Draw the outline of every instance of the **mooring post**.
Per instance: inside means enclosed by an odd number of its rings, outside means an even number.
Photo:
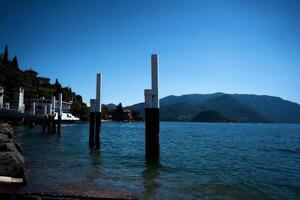
[[[100,140],[101,120],[101,103],[102,105],[101,96],[102,76],[99,72],[96,77],[96,99],[91,99],[90,102],[90,120],[89,139],[89,146],[92,148],[96,148],[96,149],[100,148]]]
[[[146,89],[145,92],[145,153],[146,161],[149,162],[155,162],[159,161],[160,152],[159,135],[159,109],[158,86],[158,56],[157,54],[153,54],[152,56],[151,54],[151,71],[152,89]]]
[[[96,108],[95,104],[96,100],[95,99],[91,99],[90,102],[90,119],[89,136],[89,144],[90,148],[94,148],[95,140],[95,112]]]
[[[47,134],[51,134],[51,125],[49,116],[46,116],[46,122],[47,130]]]
[[[58,134],[60,134],[61,122],[62,108],[62,93],[59,93],[59,110],[58,115],[57,126],[57,130]]]
[[[47,110],[47,105],[44,105],[44,116],[47,116],[48,112],[47,113],[48,108]]]
[[[32,129],[35,125],[35,100],[32,104],[32,118],[30,122],[30,126]]]
[[[101,105],[102,103],[101,98],[102,76],[99,72],[97,75],[96,92],[96,116],[95,121],[96,119],[95,138],[95,148],[100,148],[100,140],[101,122]]]
[[[51,109],[51,110],[50,114],[53,120],[52,127],[53,130],[56,130],[55,115],[55,107],[56,101],[55,96],[52,96],[52,101],[50,105]]]
[[[45,133],[46,127],[46,123],[47,121],[46,117],[43,117],[42,126],[42,132]]]

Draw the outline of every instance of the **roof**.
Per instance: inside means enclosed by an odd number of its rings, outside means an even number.
[[[25,70],[24,73],[35,74],[37,75],[39,73],[35,71],[30,68],[30,69]]]

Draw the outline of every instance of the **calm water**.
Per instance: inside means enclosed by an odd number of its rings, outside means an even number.
[[[186,123],[161,123],[161,161],[159,166],[146,166],[144,158],[144,123],[105,123],[102,128],[101,139],[101,151],[91,151],[88,147],[88,124],[63,125],[61,136],[41,134],[41,128],[30,129],[20,128],[18,133],[22,141],[29,171],[29,184],[34,185],[45,185],[49,187],[68,187],[73,186],[97,187],[107,190],[131,192],[141,199],[259,199],[300,199],[300,125],[268,124],[232,124]]]

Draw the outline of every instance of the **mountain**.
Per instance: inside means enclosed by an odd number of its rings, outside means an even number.
[[[116,109],[117,107],[117,105],[112,103],[110,103],[108,104],[105,105],[104,103],[102,106],[107,107],[110,111],[112,109]]]
[[[227,121],[238,122],[271,123],[269,122],[278,123],[300,123],[300,105],[280,98],[264,95],[233,94],[216,93],[212,94],[194,94],[178,96],[170,96],[160,99],[160,119],[163,121],[206,121],[207,119],[211,119],[210,121],[222,120]],[[128,107],[139,112],[144,116],[144,103],[139,103]]]
[[[202,112],[201,112],[197,115],[194,117],[192,121],[195,122],[234,122],[226,118],[219,113],[214,111],[204,111]]]
[[[239,101],[254,110],[260,115],[275,122],[288,123],[299,123],[300,121],[300,105],[296,103],[281,99],[282,98],[263,95],[247,95],[233,94],[232,96]]]

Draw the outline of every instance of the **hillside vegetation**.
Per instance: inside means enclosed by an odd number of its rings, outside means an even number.
[[[4,52],[0,57],[0,87],[3,87],[5,89],[4,96],[4,102],[13,102],[13,93],[18,90],[19,87],[23,87],[25,91],[25,106],[28,110],[30,103],[30,99],[44,97],[49,99],[53,95],[57,97],[58,93],[63,93],[63,101],[72,101],[71,111],[74,115],[78,116],[82,119],[86,119],[88,111],[87,105],[82,101],[82,97],[73,92],[71,88],[62,86],[56,78],[55,84],[47,83],[41,83],[40,77],[30,77],[26,74],[24,70],[20,69],[16,55],[11,61],[9,58],[8,52],[8,48],[6,45]]]

